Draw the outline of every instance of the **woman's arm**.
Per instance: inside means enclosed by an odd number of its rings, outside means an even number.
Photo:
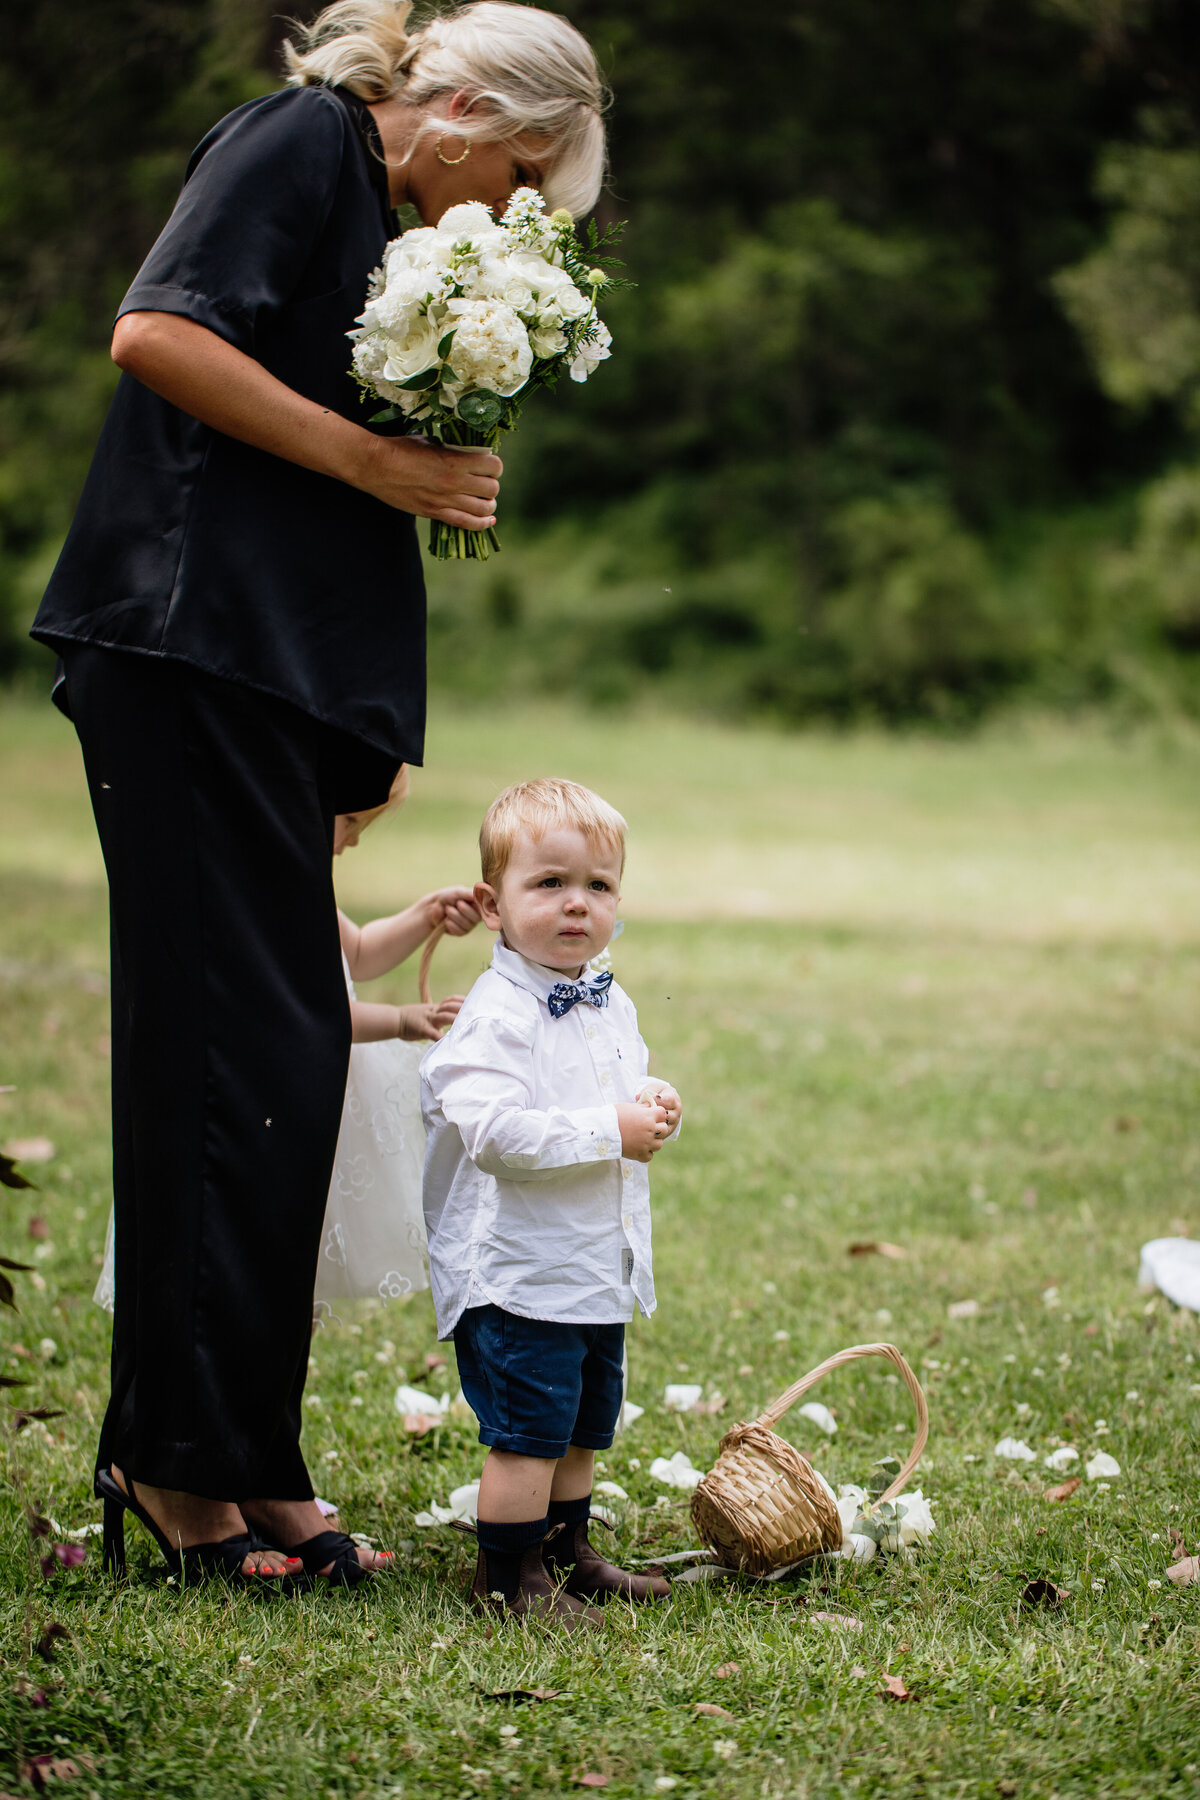
[[[186,316],[161,312],[134,312],[123,315],[115,326],[111,354],[118,366],[175,406],[225,435],[366,492],[392,507],[469,529],[484,529],[495,523],[495,502],[503,463],[491,453],[446,449],[424,440],[378,436],[289,389],[254,359]]]

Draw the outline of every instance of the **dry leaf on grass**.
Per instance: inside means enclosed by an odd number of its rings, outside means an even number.
[[[853,1257],[877,1254],[890,1259],[904,1259],[908,1254],[901,1246],[884,1241],[852,1242],[848,1247],[847,1254]]]
[[[907,1701],[916,1698],[899,1676],[885,1674],[883,1678],[884,1685],[881,1691],[882,1697],[899,1701]]]
[[[29,1782],[37,1792],[44,1792],[51,1782],[76,1779],[84,1772],[93,1773],[97,1766],[92,1758],[81,1753],[72,1758],[44,1753],[19,1766],[20,1777]]]
[[[707,1400],[698,1400],[690,1407],[689,1411],[692,1416],[715,1416],[723,1412],[727,1404],[727,1399],[723,1394],[716,1392]]]
[[[1170,1527],[1167,1532],[1171,1540],[1172,1549],[1177,1559],[1183,1559],[1187,1556],[1186,1543],[1182,1531],[1176,1527]]]
[[[716,1678],[728,1678],[740,1672],[741,1665],[737,1662],[729,1662],[718,1666],[714,1671]]]
[[[45,1218],[35,1214],[29,1219],[27,1228],[28,1236],[35,1241],[45,1241],[49,1235],[49,1228]]]
[[[572,1778],[574,1784],[592,1788],[603,1788],[609,1784],[610,1777],[597,1772],[587,1771]]]
[[[1200,1582],[1200,1557],[1190,1556],[1168,1567],[1166,1571],[1167,1578],[1177,1585],[1185,1586]]]
[[[1046,1578],[1037,1578],[1027,1583],[1021,1594],[1021,1604],[1025,1606],[1044,1606],[1051,1609],[1057,1608],[1070,1597],[1069,1591],[1059,1586]]]
[[[14,1158],[0,1152],[0,1184],[14,1190],[21,1189],[36,1190],[36,1185],[23,1176],[16,1168]]]
[[[425,1435],[442,1424],[443,1420],[441,1415],[431,1415],[419,1413],[404,1413],[402,1417],[402,1427],[405,1433],[419,1437]]]
[[[424,1358],[424,1364],[426,1371],[431,1373],[437,1370],[448,1366],[448,1360],[446,1356],[437,1352],[428,1352]]]
[[[698,1715],[709,1717],[716,1717],[733,1720],[738,1716],[718,1704],[707,1702],[695,1703],[693,1710]]]
[[[860,1633],[864,1628],[861,1620],[852,1615],[846,1615],[825,1611],[816,1611],[806,1615],[814,1622],[837,1627],[853,1633]]]
[[[1078,1490],[1082,1484],[1082,1477],[1074,1476],[1047,1490],[1043,1495],[1043,1499],[1049,1502],[1061,1502],[1066,1500]]]

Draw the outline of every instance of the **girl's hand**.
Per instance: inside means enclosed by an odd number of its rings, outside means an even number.
[[[455,995],[428,1004],[420,1003],[397,1007],[398,1027],[396,1035],[400,1040],[409,1042],[436,1041],[442,1037],[462,1007],[465,996]]]
[[[650,1082],[645,1084],[639,1094],[639,1102],[645,1105],[659,1105],[666,1115],[668,1129],[665,1136],[671,1136],[679,1126],[682,1114],[681,1098],[669,1083]]]
[[[447,935],[458,937],[466,935],[480,922],[481,914],[474,900],[472,889],[465,887],[449,887],[429,893],[416,903],[426,916],[428,931],[444,924]]]

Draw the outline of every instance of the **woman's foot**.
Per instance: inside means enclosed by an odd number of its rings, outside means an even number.
[[[241,1510],[253,1530],[273,1544],[299,1549],[337,1524],[322,1514],[315,1501],[281,1501],[256,1499],[243,1501]],[[367,1574],[388,1572],[394,1560],[394,1553],[356,1546],[358,1566]],[[328,1578],[335,1573],[336,1559],[311,1571]]]
[[[113,1464],[110,1474],[119,1488],[137,1502],[158,1527],[164,1540],[176,1549],[185,1550],[194,1545],[218,1543],[247,1533],[247,1523],[238,1507],[230,1502],[215,1501],[182,1492],[132,1482]],[[241,1565],[242,1575],[278,1578],[294,1574],[300,1562],[278,1550],[265,1548],[248,1552]]]

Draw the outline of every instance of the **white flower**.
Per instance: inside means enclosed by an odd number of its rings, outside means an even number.
[[[1120,1475],[1121,1469],[1115,1458],[1103,1451],[1097,1451],[1085,1466],[1085,1472],[1089,1482]]]
[[[936,1529],[930,1503],[924,1496],[922,1490],[918,1489],[901,1495],[894,1504],[901,1517],[900,1526],[900,1537],[903,1547],[927,1545],[929,1537]]]
[[[723,1760],[729,1760],[735,1753],[738,1747],[735,1739],[714,1739],[712,1746],[713,1754]]]
[[[605,1480],[595,1484],[593,1491],[597,1494],[609,1498],[621,1500],[628,1500],[628,1494],[619,1484],[610,1480]]]
[[[438,362],[439,329],[429,316],[418,317],[401,338],[388,333],[385,339],[386,355],[382,372],[385,379],[398,385],[433,368]]]
[[[448,1508],[431,1501],[429,1511],[417,1513],[414,1517],[414,1524],[425,1529],[437,1523],[449,1523],[454,1520],[474,1523],[477,1517],[479,1481],[452,1490]]]
[[[490,231],[496,229],[496,222],[489,208],[481,202],[466,202],[456,204],[446,211],[438,222],[437,231],[461,237],[470,236],[479,231]]]
[[[664,1404],[670,1411],[687,1412],[702,1396],[702,1386],[698,1384],[680,1384],[667,1384],[664,1393]]]
[[[839,1555],[844,1559],[864,1563],[871,1561],[877,1553],[878,1546],[873,1538],[859,1534],[846,1533]]]
[[[571,379],[577,382],[584,382],[611,353],[612,338],[607,326],[597,319],[590,341],[581,344],[569,368]]]
[[[394,1402],[397,1413],[424,1416],[439,1417],[447,1412],[451,1404],[449,1394],[443,1395],[440,1400],[419,1390],[402,1384],[395,1391]]]
[[[1044,1466],[1056,1471],[1062,1471],[1078,1460],[1079,1454],[1076,1448],[1068,1445],[1053,1452],[1043,1458]]]
[[[1030,1417],[1032,1411],[1032,1407],[1029,1403],[1021,1402],[1015,1408],[1015,1413],[1018,1420],[1024,1420]]]
[[[446,323],[456,329],[451,354],[454,373],[465,388],[482,387],[507,397],[516,393],[528,379],[533,358],[527,333],[517,314],[507,305],[475,300],[457,299],[448,302]]]
[[[1000,1458],[1010,1460],[1032,1461],[1036,1459],[1036,1454],[1024,1441],[1005,1436],[994,1447],[993,1454]]]

